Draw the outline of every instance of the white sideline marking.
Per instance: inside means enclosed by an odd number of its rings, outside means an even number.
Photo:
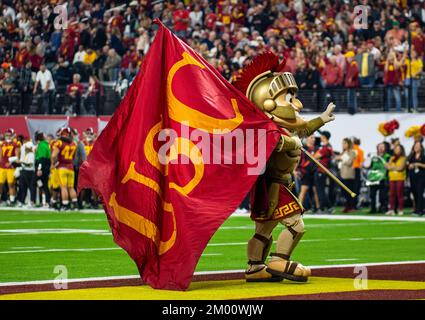
[[[352,267],[361,266],[375,266],[405,264],[425,264],[425,260],[419,260],[415,261],[403,261],[385,262],[363,263],[346,264],[334,265],[328,265],[310,266],[311,269],[336,268]],[[140,278],[140,275],[129,275],[125,276],[118,276],[98,277],[80,278],[68,279],[67,282],[69,283],[82,282],[94,281],[135,279]],[[39,280],[35,281],[13,282],[8,282],[0,283],[0,287],[11,286],[28,285],[49,284],[53,284],[55,280]],[[211,271],[194,272],[194,275],[210,275],[219,274],[238,273],[242,273],[246,270],[242,269],[237,269],[233,270]]]
[[[66,215],[74,213],[92,214],[93,213],[104,213],[104,210],[98,209],[85,209],[76,211],[66,212],[60,211],[60,212],[50,208],[29,208],[9,207],[0,207],[0,211],[25,211],[21,214],[27,214],[48,213],[53,213]]]
[[[24,235],[47,234],[74,234],[78,233],[87,234],[96,234],[111,233],[107,230],[89,229],[77,229],[67,228],[63,229],[57,228],[48,228],[46,229],[0,229],[0,236],[3,235]]]
[[[22,250],[29,249],[41,249],[45,247],[39,246],[34,246],[32,247],[12,247],[9,249],[16,249],[14,250],[20,249],[24,249]]]
[[[106,219],[77,219],[79,220],[73,219],[70,220],[28,220],[8,221],[0,221],[0,224],[17,224],[36,223],[51,223],[56,222],[60,223],[75,222],[92,222],[105,221],[106,223]]]
[[[324,214],[320,215],[310,214],[303,215],[304,219],[312,219],[335,220],[356,220],[379,221],[406,221],[425,222],[425,217],[416,217],[394,216],[374,216],[358,215],[350,214],[352,215],[332,214]],[[234,213],[229,217],[244,217],[249,218],[249,214]]]
[[[333,262],[333,261],[337,262],[335,261],[355,261],[359,259],[356,258],[343,258],[339,259],[325,259],[325,261]]]
[[[113,247],[109,248],[58,248],[50,249],[28,250],[20,250],[4,251],[0,251],[0,254],[5,254],[26,253],[40,253],[61,252],[83,252],[100,251],[104,251],[123,250],[122,248],[118,247]],[[223,253],[204,253],[203,256],[216,256],[223,255]],[[44,248],[42,247],[21,247],[22,249],[29,248]],[[19,247],[13,247],[16,248],[21,248]]]
[[[358,226],[363,226],[367,223],[365,222],[361,223],[346,223],[324,224],[309,224],[305,227],[309,229],[312,228],[328,228],[337,227]],[[226,230],[243,229],[252,230],[256,229],[254,224],[251,225],[241,226],[223,226],[218,229],[221,230]],[[412,223],[415,221],[396,221],[392,222],[379,222],[373,224],[375,225],[384,225],[403,224]]]

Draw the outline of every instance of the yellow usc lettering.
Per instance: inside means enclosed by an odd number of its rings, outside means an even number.
[[[127,171],[121,181],[122,185],[131,182],[140,184],[154,191],[161,199],[163,212],[170,214],[173,222],[173,232],[167,241],[161,240],[161,232],[156,224],[143,216],[124,207],[118,203],[115,191],[110,197],[109,204],[113,209],[117,220],[133,229],[153,241],[157,248],[159,255],[165,254],[175,243],[177,235],[175,215],[172,204],[163,200],[164,192],[157,181],[136,170],[136,162],[131,161]],[[184,52],[181,59],[171,67],[167,77],[167,92],[168,110],[170,118],[177,122],[214,134],[214,130],[221,129],[227,129],[231,131],[238,127],[243,121],[243,117],[239,110],[236,99],[230,100],[235,116],[230,119],[218,119],[205,114],[184,104],[176,98],[172,90],[172,84],[175,73],[185,66],[192,64],[204,70],[204,65],[186,52]],[[162,176],[168,176],[170,162],[177,159],[179,155],[186,156],[194,167],[193,177],[185,185],[180,185],[176,182],[168,182],[168,190],[173,189],[186,198],[202,180],[204,173],[204,163],[201,151],[190,139],[179,137],[175,138],[167,156],[165,165],[160,163],[158,153],[154,147],[154,138],[163,128],[162,119],[152,127],[146,137],[143,148],[144,155],[149,164],[158,170]]]

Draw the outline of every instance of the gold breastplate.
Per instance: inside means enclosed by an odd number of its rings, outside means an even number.
[[[267,163],[267,167],[266,174],[272,180],[279,183],[285,184],[289,184],[292,180],[291,175],[299,163],[301,152],[300,150],[291,150],[293,151],[280,152],[274,151],[271,156]]]

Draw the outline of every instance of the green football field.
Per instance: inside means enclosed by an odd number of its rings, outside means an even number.
[[[114,243],[104,213],[83,213],[79,212],[67,213],[27,211],[0,211],[0,282],[17,282],[39,280],[53,280],[56,276],[55,266],[66,266],[69,279],[82,278],[137,275],[137,269],[127,254]],[[307,232],[293,255],[293,259],[310,266],[425,260],[425,218],[368,216],[359,213],[358,216],[305,216],[305,223]],[[246,244],[253,233],[253,222],[246,216],[231,216],[213,237],[198,264],[196,271],[242,270],[246,265]],[[282,227],[280,225],[274,235],[275,240]]]

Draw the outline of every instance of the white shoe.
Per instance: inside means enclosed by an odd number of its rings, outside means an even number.
[[[394,210],[390,210],[386,212],[385,215],[394,216],[395,214]]]
[[[401,216],[405,213],[402,211],[400,211],[397,213],[399,217],[400,216]]]

